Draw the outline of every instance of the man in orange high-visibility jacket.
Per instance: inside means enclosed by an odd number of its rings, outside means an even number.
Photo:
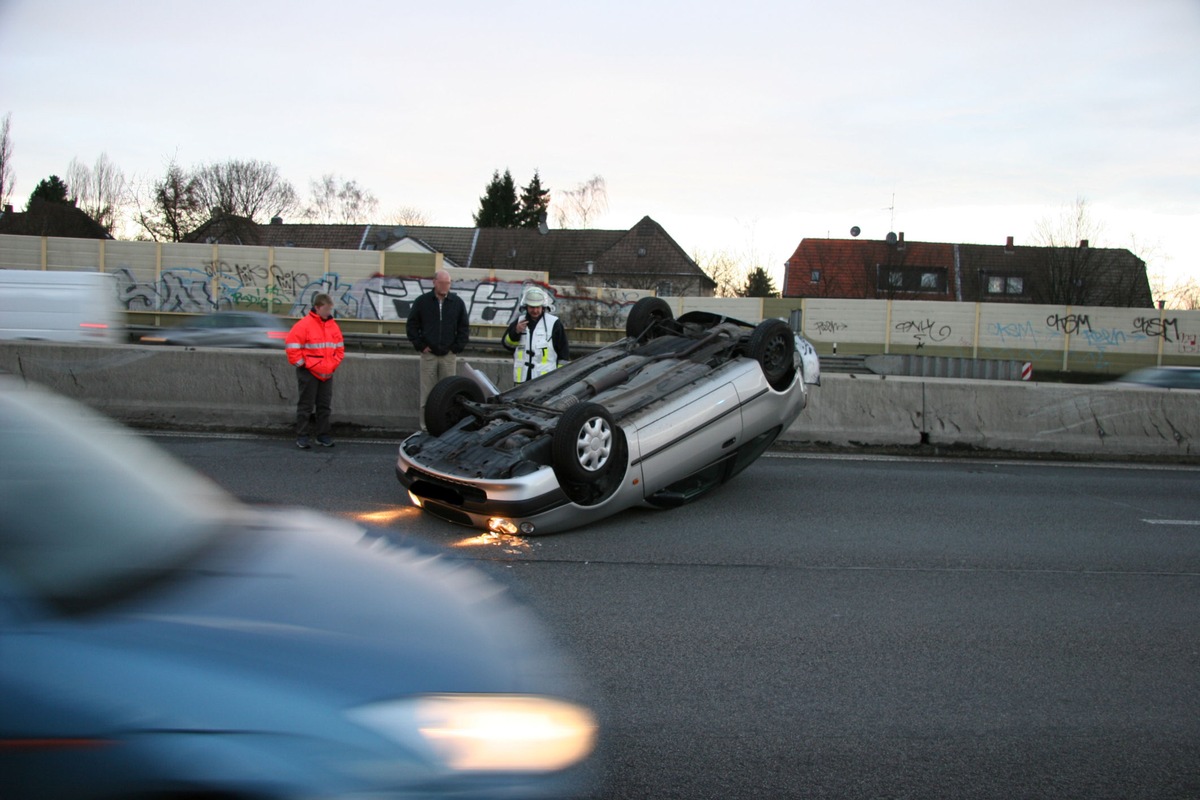
[[[331,448],[334,443],[329,434],[333,387],[332,377],[344,358],[344,340],[339,325],[332,319],[333,303],[329,295],[321,293],[314,297],[312,310],[296,322],[286,338],[286,352],[289,362],[297,368],[299,391],[296,420],[297,448],[310,449],[310,435],[314,434],[318,444]]]

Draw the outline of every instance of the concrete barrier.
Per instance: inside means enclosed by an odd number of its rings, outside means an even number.
[[[1187,461],[1200,457],[1200,393],[1081,385],[830,374],[811,392],[809,407],[781,438],[790,446],[952,448],[1112,458],[1139,457]],[[95,346],[10,342],[0,344],[0,368],[49,387],[134,426],[187,430],[255,431],[286,434],[291,430],[297,389],[294,371],[280,351],[243,351],[142,346]],[[335,434],[400,437],[417,426],[418,360],[415,356],[349,353],[336,379],[334,399]],[[511,364],[506,358],[467,359],[502,389],[511,385]]]
[[[782,437],[793,444],[827,444],[841,446],[923,446],[1116,458],[1135,457],[1186,459],[1200,456],[1200,391],[1130,389],[1116,386],[875,376],[825,375],[808,408]]]

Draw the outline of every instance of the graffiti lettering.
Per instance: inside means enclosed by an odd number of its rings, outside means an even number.
[[[814,324],[813,329],[815,333],[832,334],[849,327],[847,324],[833,321],[819,321]]]
[[[211,263],[206,270],[209,276],[220,278],[224,282],[235,282],[241,286],[249,285],[253,286],[267,279],[267,269],[258,265],[230,264],[224,261]]]
[[[311,279],[307,273],[281,270],[277,265],[272,265],[270,269],[271,283],[281,291],[293,295],[299,291],[305,286],[311,283]]]
[[[1072,335],[1085,329],[1090,330],[1091,328],[1090,319],[1088,315],[1069,314],[1065,315],[1051,314],[1046,321],[1047,326],[1068,335]]]
[[[1099,348],[1119,346],[1125,343],[1127,338],[1125,333],[1115,328],[1093,330],[1089,328],[1081,333],[1089,346]]]
[[[1027,321],[1023,323],[989,323],[987,330],[988,334],[1000,338],[1003,343],[1010,339],[1022,340],[1028,338],[1036,340],[1037,335],[1031,323]]]
[[[927,342],[943,342],[952,334],[952,327],[947,324],[939,325],[931,320],[927,319],[922,321],[908,321],[899,323],[894,326],[896,331],[902,333],[911,333],[917,342],[919,347],[923,346]]]
[[[235,306],[255,306],[262,310],[285,308],[290,306],[292,302],[291,297],[283,295],[277,287],[265,287],[260,289],[254,289],[250,291],[237,291],[229,293],[228,297]]]
[[[1164,341],[1169,343],[1178,340],[1180,336],[1177,319],[1159,319],[1155,317],[1139,317],[1133,320],[1133,332],[1142,334],[1148,337],[1157,338],[1161,337]],[[1172,332],[1175,338],[1172,340]]]

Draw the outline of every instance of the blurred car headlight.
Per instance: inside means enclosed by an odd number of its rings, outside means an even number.
[[[355,709],[348,714],[357,723],[404,745],[412,744],[415,734],[451,769],[474,772],[549,772],[567,768],[585,759],[594,748],[597,728],[594,717],[588,709],[566,701],[541,696],[472,694],[444,694],[373,704]]]

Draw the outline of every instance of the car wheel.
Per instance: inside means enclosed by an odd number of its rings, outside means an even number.
[[[791,383],[794,377],[795,367],[794,357],[795,351],[795,337],[788,323],[780,319],[775,318],[762,321],[751,333],[746,353],[759,363],[768,382],[775,389],[781,391]]]
[[[592,505],[608,498],[617,487],[622,468],[628,457],[623,431],[616,425],[610,412],[598,403],[581,403],[566,409],[559,421],[552,438],[552,457],[553,467],[561,488],[571,501],[581,505]]]
[[[445,432],[468,415],[461,404],[460,400],[480,402],[484,400],[482,389],[472,379],[462,376],[451,376],[441,380],[432,388],[426,400],[424,413],[426,430],[431,434],[436,436]]]
[[[666,301],[658,297],[645,297],[638,300],[630,310],[626,323],[626,336],[637,339],[648,333],[645,338],[653,338],[662,332],[660,323],[674,321],[674,316],[671,307]]]

